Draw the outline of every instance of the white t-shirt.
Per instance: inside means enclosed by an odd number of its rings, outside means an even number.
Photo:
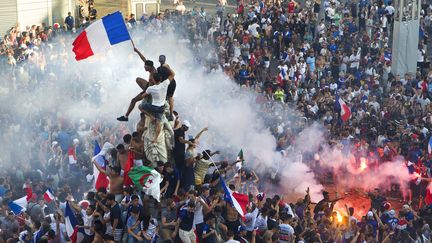
[[[200,224],[204,222],[204,220],[203,207],[201,203],[197,203],[195,208],[194,217],[194,222],[193,220],[194,225]],[[200,198],[198,198],[201,200],[204,200]]]
[[[358,62],[357,56],[353,54],[349,57],[349,61],[351,62],[350,67],[353,68],[357,68],[359,63]]]
[[[245,215],[245,222],[246,230],[249,231],[253,231],[254,229],[257,217],[257,216],[259,212],[258,208],[254,208],[256,209],[252,212]]]
[[[152,97],[152,105],[157,106],[159,107],[164,105],[165,103],[168,86],[170,82],[168,79],[156,85],[151,86],[147,88],[146,93],[151,95]]]
[[[387,26],[387,17],[383,16],[384,17],[381,17],[382,24],[382,28],[386,28]]]
[[[81,210],[82,217],[84,226],[88,226],[92,227],[94,226],[94,222],[93,217],[92,215],[89,216],[87,215],[85,210]],[[95,233],[88,229],[84,229],[85,234],[89,236],[93,235]]]
[[[258,33],[257,28],[260,26],[256,23],[255,23],[251,25],[249,25],[248,30],[251,34],[252,36],[257,37],[258,37]]]
[[[422,49],[418,49],[417,56],[417,62],[424,62],[424,50]]]

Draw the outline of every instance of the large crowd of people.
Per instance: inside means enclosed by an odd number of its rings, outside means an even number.
[[[195,56],[194,65],[204,65],[206,72],[223,72],[241,87],[256,91],[256,103],[263,116],[273,116],[277,106],[295,110],[305,125],[320,122],[326,131],[327,146],[341,149],[357,158],[366,157],[375,161],[370,168],[402,156],[406,162],[406,171],[419,175],[408,182],[409,191],[400,208],[386,200],[388,190],[398,191],[398,186],[382,189],[369,188],[370,208],[365,215],[356,215],[356,205],[344,205],[345,211],[334,211],[339,198],[331,192],[323,191],[323,200],[313,203],[308,189],[299,200],[288,200],[293,197],[274,190],[279,182],[276,178],[242,165],[242,155],[227,161],[215,161],[212,157],[223,152],[197,149],[198,140],[211,128],[204,128],[194,136],[186,136],[191,123],[179,117],[175,107],[183,101],[174,99],[176,85],[186,85],[182,80],[176,83],[176,74],[185,71],[170,69],[170,53],[158,57],[159,67],[134,45],[134,51],[150,76],[136,78],[138,92],[131,94],[131,104],[116,120],[70,120],[62,112],[40,109],[37,101],[24,99],[47,89],[59,93],[63,98],[54,102],[80,102],[84,99],[97,104],[103,99],[96,76],[83,76],[79,71],[69,69],[67,44],[75,27],[69,16],[65,20],[66,29],[45,26],[13,27],[0,41],[0,98],[4,104],[15,97],[22,97],[25,104],[0,105],[1,157],[0,195],[2,204],[0,212],[0,241],[9,242],[255,242],[431,242],[432,199],[429,193],[431,159],[427,149],[432,121],[430,99],[432,78],[426,54],[426,45],[431,22],[431,7],[426,3],[422,5],[418,54],[418,71],[400,76],[392,74],[391,38],[394,9],[391,1],[333,1],[299,3],[290,1],[238,1],[236,13],[225,13],[219,4],[216,16],[209,16],[204,9],[173,11],[142,17],[137,21],[133,15],[126,20],[131,32],[162,34],[175,30],[178,38],[189,45]],[[124,176],[131,158],[133,167],[153,168],[161,175],[160,194],[156,198],[127,183]],[[287,156],[301,128],[286,124],[268,124],[277,142],[276,148]],[[78,220],[78,237],[71,239],[68,234],[65,211],[70,205]],[[229,191],[248,196],[248,202],[243,216],[227,195]],[[27,194],[26,212],[17,213],[9,207],[10,203]],[[305,153],[302,160],[319,175],[324,169],[313,163],[318,157]],[[352,114],[348,120],[342,119],[336,96],[348,105]],[[141,113],[139,122],[133,128],[128,121],[134,108]],[[106,186],[98,186],[96,172],[110,178]],[[43,197],[48,188],[56,195],[52,202]],[[58,87],[60,78],[74,80],[66,86]],[[96,143],[102,146],[101,153],[94,152]],[[276,186],[265,187],[270,180]],[[126,71],[118,70],[131,79]],[[337,177],[330,180],[337,185]],[[319,19],[321,9],[324,15]]]

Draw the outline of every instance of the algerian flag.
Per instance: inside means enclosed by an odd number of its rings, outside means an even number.
[[[129,177],[137,188],[143,191],[148,195],[153,197],[154,198],[158,201],[160,201],[160,184],[162,181],[161,175],[154,169],[150,167],[144,166],[136,166],[138,167],[134,167],[129,171],[128,175]]]
[[[237,170],[241,169],[244,163],[244,161],[243,150],[241,149],[238,154],[237,159],[237,161],[240,161],[236,163],[236,166]]]

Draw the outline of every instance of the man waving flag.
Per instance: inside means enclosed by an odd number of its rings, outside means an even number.
[[[78,36],[73,43],[73,49],[72,49],[76,56],[75,59],[80,60],[84,59],[97,53],[103,53],[109,48],[114,45],[131,39],[121,13],[118,11],[108,15],[99,20],[98,20],[93,23],[82,32]]]
[[[249,198],[248,195],[235,192],[234,192],[229,188],[227,186],[222,178],[220,178],[220,182],[223,189],[225,193],[224,200],[229,203],[230,203],[231,206],[235,208],[242,218],[244,218],[247,212],[246,211],[246,207],[249,202]]]

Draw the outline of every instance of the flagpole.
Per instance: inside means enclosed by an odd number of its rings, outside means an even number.
[[[198,146],[196,147],[200,147],[203,151],[203,153],[207,154],[211,162],[214,166],[216,170],[219,174],[221,177],[221,173],[211,156],[205,149],[202,148],[204,147]]]
[[[214,161],[209,153],[207,153],[207,151],[200,146],[196,146],[199,147],[202,149],[203,149],[203,153],[207,154],[211,162],[214,166],[216,169],[216,170],[219,174],[220,177],[221,175],[221,173]]]
[[[131,36],[130,40],[135,51],[136,48],[133,40]]]
[[[207,151],[203,149],[203,153],[207,154],[210,160],[215,167],[217,171],[219,174],[220,176],[221,174],[219,170],[218,167],[213,160],[210,154],[208,153],[207,152]]]

